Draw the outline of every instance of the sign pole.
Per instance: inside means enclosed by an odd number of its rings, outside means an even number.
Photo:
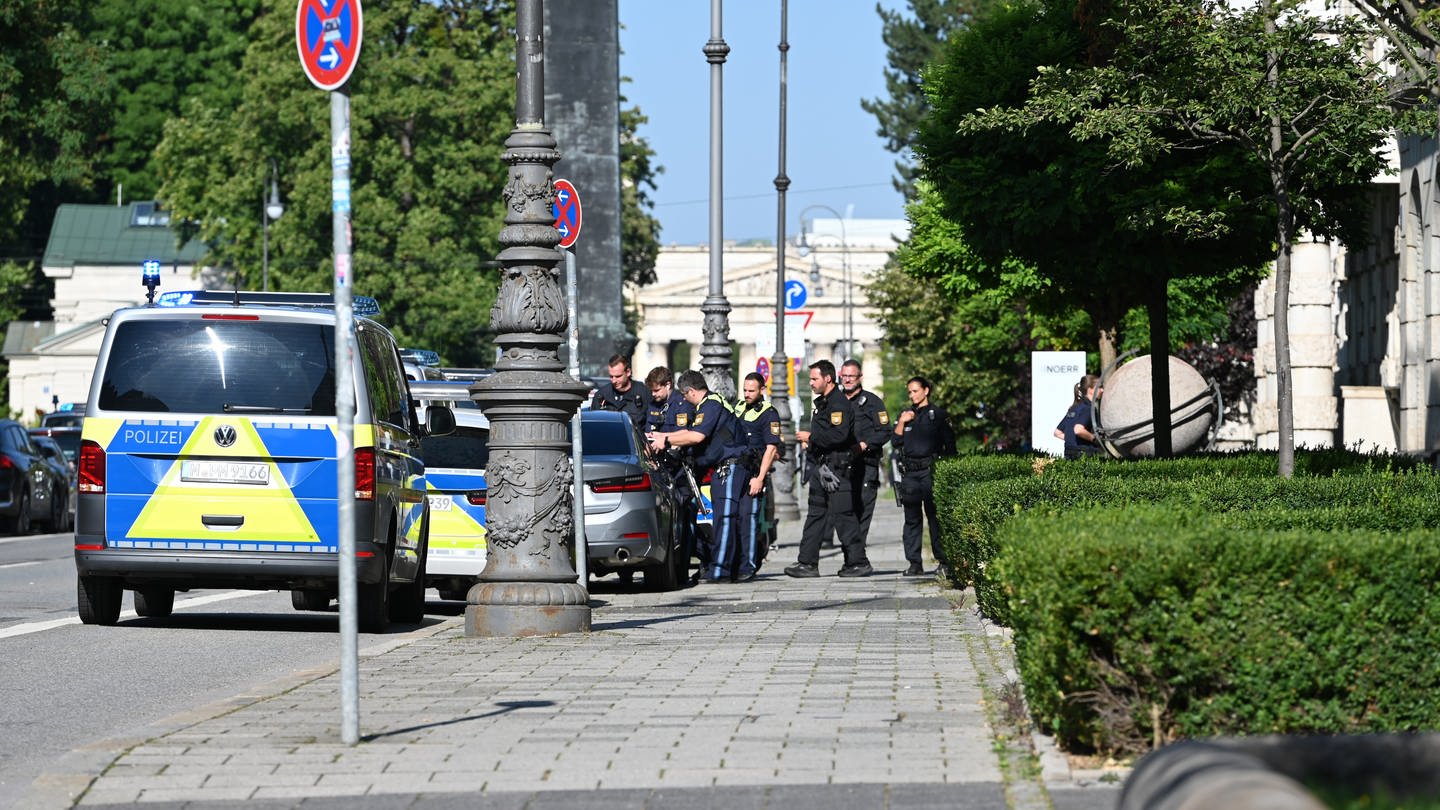
[[[582,453],[582,419],[583,409],[577,411],[571,418],[572,464],[574,469],[573,508],[575,563],[578,584],[588,593],[588,546],[585,531],[583,451]],[[579,337],[577,296],[578,284],[575,254],[572,249],[564,248],[568,299],[569,335],[568,339],[569,363],[569,373],[574,378],[579,379]]]
[[[355,530],[354,526],[355,490],[354,441],[355,386],[353,378],[354,336],[350,234],[350,112],[348,95],[340,91],[331,91],[332,222],[333,231],[336,375],[336,411],[338,419],[337,475],[340,564],[339,596],[341,641],[341,679],[342,743],[355,746],[359,740],[358,662],[358,628]]]
[[[354,437],[355,385],[353,372],[355,339],[352,300],[353,276],[351,257],[350,122],[349,98],[344,88],[358,61],[362,43],[363,13],[360,0],[298,0],[296,14],[296,45],[303,72],[315,87],[329,92],[331,118],[333,294],[335,317],[335,359],[337,438],[338,593],[341,643],[341,734],[344,745],[356,745],[359,740],[357,578],[356,574]],[[388,576],[388,569],[382,568],[382,576]]]

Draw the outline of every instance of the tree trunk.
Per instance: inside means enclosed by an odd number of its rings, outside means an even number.
[[[1291,478],[1294,472],[1293,399],[1288,324],[1288,308],[1294,215],[1288,195],[1288,182],[1283,165],[1284,125],[1278,110],[1271,113],[1269,165],[1277,209],[1277,251],[1273,321],[1277,384],[1277,445],[1278,472],[1281,478]],[[1279,85],[1278,53],[1270,52],[1267,56],[1267,81],[1274,95]],[[1270,37],[1276,33],[1275,10],[1272,2],[1265,0],[1265,31]]]
[[[1169,345],[1168,273],[1151,279],[1146,296],[1146,305],[1149,321],[1154,454],[1156,458],[1166,458],[1172,456],[1172,419],[1170,399]]]

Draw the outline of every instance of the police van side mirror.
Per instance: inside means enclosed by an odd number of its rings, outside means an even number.
[[[426,407],[425,416],[426,431],[428,435],[437,436],[449,435],[454,432],[456,427],[456,420],[453,410],[447,405],[430,405]]]

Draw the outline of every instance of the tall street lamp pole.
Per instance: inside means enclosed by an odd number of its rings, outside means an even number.
[[[589,630],[591,613],[585,584],[580,582],[570,560],[576,529],[572,505],[574,472],[567,427],[588,388],[568,374],[559,355],[568,319],[560,276],[552,168],[560,156],[544,120],[543,0],[519,0],[516,11],[517,68],[516,121],[501,159],[509,166],[505,189],[506,215],[500,234],[501,285],[491,316],[500,356],[494,374],[471,387],[471,395],[490,420],[486,568],[466,595],[465,636],[472,637],[552,635]]]
[[[284,212],[284,207],[279,197],[278,190],[278,170],[275,161],[270,159],[270,195],[267,203],[262,190],[262,228],[263,232],[262,285],[262,291],[268,291],[269,239],[268,235],[270,222],[279,218]]]
[[[775,518],[794,520],[800,516],[794,485],[794,466],[791,461],[795,444],[794,427],[789,403],[788,358],[785,345],[785,314],[786,258],[785,254],[786,196],[790,181],[786,173],[787,121],[787,57],[789,48],[787,38],[788,0],[780,0],[779,84],[778,172],[774,182],[777,193],[777,240],[776,319],[775,353],[771,360],[771,398],[781,425],[781,451],[775,465]]]
[[[710,66],[709,285],[708,295],[701,307],[704,314],[702,330],[701,367],[711,391],[733,401],[736,391],[733,377],[728,315],[731,309],[723,288],[723,65],[730,50],[722,36],[722,0],[711,0],[710,37],[702,49]]]
[[[842,252],[843,281],[844,287],[842,291],[842,360],[853,357],[853,342],[854,338],[850,270],[850,258],[844,218],[832,207],[822,204],[812,204],[804,208],[800,214],[801,227],[798,248],[801,255],[808,255],[811,246],[807,242],[805,234],[805,213],[817,209],[827,211],[837,219],[841,233],[840,237]]]

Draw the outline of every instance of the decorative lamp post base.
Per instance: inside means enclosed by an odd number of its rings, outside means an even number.
[[[522,583],[516,582],[488,583],[482,582],[472,587],[467,597],[464,632],[466,637],[518,637],[559,635],[578,632],[589,632],[591,628],[591,612],[586,591],[576,583]]]

